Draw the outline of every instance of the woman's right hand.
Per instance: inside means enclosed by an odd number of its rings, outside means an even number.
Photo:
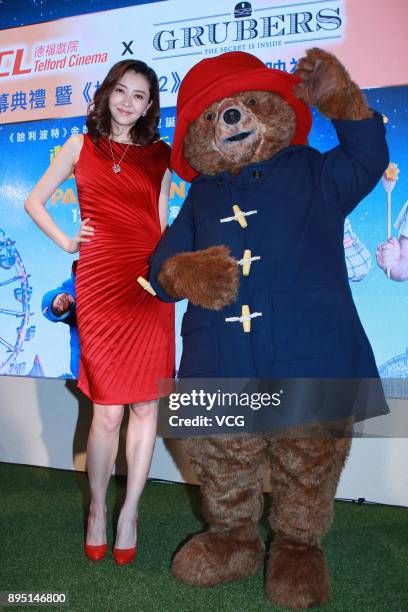
[[[80,249],[80,244],[84,242],[90,242],[92,237],[94,236],[95,231],[93,227],[86,224],[90,221],[90,217],[80,222],[80,228],[76,236],[68,241],[67,247],[64,249],[69,253],[77,253]]]

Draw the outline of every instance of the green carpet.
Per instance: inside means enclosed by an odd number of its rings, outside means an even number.
[[[170,573],[171,558],[178,546],[189,534],[202,530],[199,490],[197,486],[150,481],[146,486],[139,515],[139,551],[135,564],[118,568],[110,555],[100,563],[90,562],[83,554],[84,511],[87,501],[87,481],[85,475],[73,472],[0,463],[1,502],[0,509],[0,591],[39,591],[68,593],[69,605],[65,609],[82,611],[95,610],[158,612],[250,612],[283,610],[272,605],[263,594],[263,570],[249,579],[210,589],[194,588],[178,583]],[[408,612],[408,509],[374,505],[360,506],[336,501],[334,525],[324,541],[333,583],[333,599],[322,610],[329,612]],[[124,495],[124,478],[112,478],[108,499],[111,519],[108,540],[112,546],[112,520]],[[270,537],[265,518],[260,526],[260,533],[267,541]],[[39,610],[59,608],[31,606],[13,609]]]

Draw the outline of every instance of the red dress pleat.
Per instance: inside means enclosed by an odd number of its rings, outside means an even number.
[[[95,228],[95,235],[89,243],[82,243],[76,277],[77,315],[81,355],[78,386],[94,402],[102,404],[123,404],[153,400],[164,394],[157,389],[161,379],[172,378],[174,371],[175,348],[174,329],[174,306],[163,302],[147,293],[136,281],[138,276],[148,277],[149,270],[148,261],[161,237],[158,204],[162,178],[169,165],[170,148],[161,140],[146,146],[129,146],[121,164],[121,172],[115,174],[112,170],[113,163],[108,140],[102,136],[96,146],[85,134],[83,148],[75,169],[81,219],[91,218],[90,224]],[[127,145],[111,142],[116,163],[120,160]]]

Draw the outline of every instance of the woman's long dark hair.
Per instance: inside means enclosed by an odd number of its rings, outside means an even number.
[[[149,144],[159,138],[158,125],[160,117],[159,94],[159,85],[156,73],[144,62],[137,60],[123,60],[112,66],[100,87],[95,94],[93,99],[88,108],[87,126],[89,135],[93,142],[97,143],[101,135],[109,137],[111,133],[111,115],[109,109],[109,97],[116,85],[127,71],[131,70],[145,77],[149,84],[151,106],[147,109],[146,116],[141,116],[130,131],[130,137],[133,143],[143,145]]]

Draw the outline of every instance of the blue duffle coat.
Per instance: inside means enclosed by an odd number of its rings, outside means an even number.
[[[227,245],[237,260],[241,261],[247,248],[253,258],[248,276],[241,276],[237,301],[217,312],[189,304],[182,323],[183,348],[179,377],[254,378],[377,378],[378,374],[372,350],[357,313],[349,286],[343,243],[344,219],[375,186],[387,166],[389,159],[382,116],[375,112],[373,118],[358,121],[344,120],[333,121],[340,144],[324,154],[309,146],[289,146],[262,163],[249,164],[236,177],[226,171],[216,176],[201,175],[195,179],[180,213],[163,237],[151,259],[150,283],[163,301],[174,301],[159,285],[157,275],[166,260],[177,253],[195,251],[218,245]],[[241,321],[227,319],[241,317],[243,304],[248,306],[251,317],[251,332],[245,333]],[[233,207],[236,203],[246,214],[247,227],[243,228],[234,217]]]

